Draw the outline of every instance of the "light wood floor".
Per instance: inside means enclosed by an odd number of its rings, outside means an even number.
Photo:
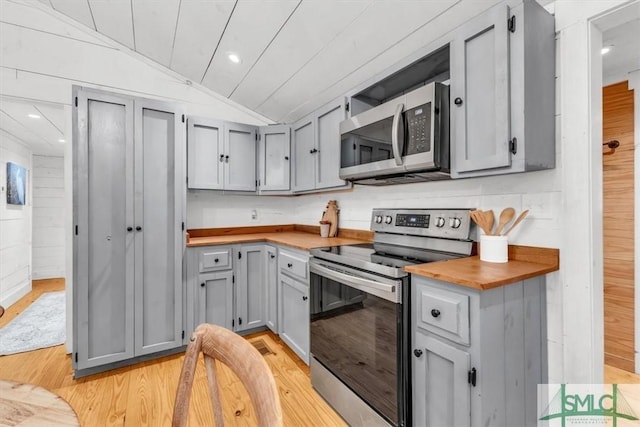
[[[176,355],[75,380],[72,376],[71,361],[62,345],[25,353],[0,357],[0,378],[39,385],[60,395],[74,408],[83,426],[167,426],[171,424],[175,394],[184,355]],[[253,342],[261,340],[273,354],[266,354],[265,358],[272,370],[278,387],[286,426],[347,426],[342,420],[311,387],[308,368],[276,335],[266,332],[246,337]],[[256,422],[252,407],[244,388],[232,372],[221,365],[219,381],[222,389],[225,423],[232,426],[254,426]],[[206,382],[204,367],[201,359],[196,372],[189,416],[190,426],[214,425]],[[0,327],[9,322],[44,292],[64,289],[64,283],[61,279],[35,282],[32,292],[8,309],[0,321]]]
[[[64,346],[57,346],[20,354],[0,357],[0,379],[6,379],[39,385],[60,395],[72,405],[83,426],[161,426],[170,425],[173,409],[175,393],[183,359],[182,355],[171,356],[75,380],[72,376],[70,356],[65,354]],[[311,387],[308,367],[276,336],[270,333],[261,333],[246,337],[253,342],[261,340],[274,354],[266,354],[265,358],[272,370],[279,389],[285,424],[289,426],[346,426],[342,420]],[[222,369],[220,374],[225,420],[229,425],[250,426],[255,425],[255,419],[250,402],[239,380],[228,369]],[[203,364],[199,362],[190,409],[190,424],[196,426],[213,424]],[[0,328],[13,319],[44,292],[64,289],[64,280],[47,280],[34,283],[33,291],[9,308],[0,321]],[[605,383],[628,384],[640,384],[640,376],[609,366],[604,366]],[[621,385],[621,391],[632,406],[640,409],[640,395],[634,390],[626,391]]]

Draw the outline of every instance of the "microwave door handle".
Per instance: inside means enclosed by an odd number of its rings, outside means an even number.
[[[397,166],[401,166],[403,162],[402,159],[402,148],[404,145],[404,129],[400,127],[401,117],[402,113],[404,109],[404,104],[400,103],[397,107],[394,115],[392,127],[392,146],[395,162]]]

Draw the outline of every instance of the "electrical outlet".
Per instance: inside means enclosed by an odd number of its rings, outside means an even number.
[[[255,209],[251,211],[251,219],[253,220],[257,220],[258,216],[257,210]]]

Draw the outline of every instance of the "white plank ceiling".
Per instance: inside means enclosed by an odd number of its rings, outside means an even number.
[[[134,51],[182,75],[185,79],[204,86],[276,122],[292,122],[359,85],[423,48],[431,41],[502,0],[160,0],[39,0],[39,4],[63,14],[88,28],[87,34],[62,22],[54,32],[59,36],[99,44],[89,33],[96,31],[122,45],[124,51]],[[64,120],[62,113],[55,108],[9,98],[1,99],[0,123],[4,132],[13,134],[23,130],[26,138],[42,150],[61,152],[58,141]],[[638,20],[605,32],[604,41],[617,47],[603,59],[605,72],[637,69],[640,53],[637,34]],[[54,54],[41,39],[48,34],[25,34],[19,18],[11,25],[0,26],[1,36],[24,39],[20,52],[6,51],[3,56],[20,61],[1,65],[17,69],[23,67],[38,72],[38,59]],[[103,71],[98,73],[107,85],[112,71],[110,51],[105,49],[102,60],[82,66]],[[28,111],[43,106],[40,125],[27,118]],[[43,6],[23,24],[37,29]],[[77,64],[62,64],[66,78],[74,78]],[[5,11],[16,6],[13,2],[0,0]],[[231,52],[237,54],[241,61],[233,64],[228,57]],[[69,49],[85,49],[70,42]],[[537,0],[545,6],[554,0]],[[36,0],[14,0],[18,3]]]
[[[391,49],[400,49],[405,57],[415,51],[414,45],[398,46],[401,42],[449,9],[459,9],[457,16],[465,16],[464,8],[478,9],[471,0],[155,0],[40,0],[44,4],[90,28],[182,75],[188,80],[202,85],[277,122],[292,121],[333,98],[341,95],[341,86],[336,84],[358,72],[359,82],[393,64],[375,65],[362,72],[363,67]],[[238,55],[241,63],[232,63],[227,56],[232,52]],[[499,0],[482,1],[482,8],[488,8]]]

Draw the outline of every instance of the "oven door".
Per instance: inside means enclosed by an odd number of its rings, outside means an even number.
[[[402,296],[407,279],[390,279],[313,258],[310,263],[311,281],[311,305],[310,340],[312,357],[320,363],[380,415],[393,425],[404,425],[407,398],[407,388],[406,353],[408,335],[405,326],[409,326],[403,311]]]

